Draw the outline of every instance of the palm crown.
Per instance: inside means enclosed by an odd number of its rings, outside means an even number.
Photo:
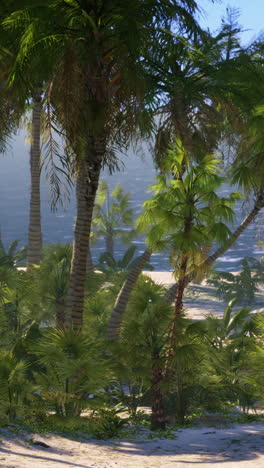
[[[163,165],[167,173],[173,174],[173,178],[163,175],[157,176],[157,183],[152,186],[154,197],[144,203],[144,211],[138,221],[138,226],[142,229],[149,228],[146,238],[148,245],[155,251],[169,248],[172,265],[176,270],[177,259],[183,254],[188,256],[189,267],[201,263],[201,252],[204,245],[213,242],[224,243],[231,234],[225,222],[232,222],[235,213],[232,208],[239,197],[239,193],[231,193],[229,198],[219,197],[216,192],[220,187],[224,179],[220,174],[221,170],[221,164],[217,155],[206,155],[196,164],[191,163],[189,156],[184,149],[180,141],[176,139],[174,145],[169,151]]]

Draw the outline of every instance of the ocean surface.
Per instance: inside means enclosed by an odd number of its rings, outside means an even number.
[[[0,155],[0,228],[2,240],[7,247],[13,240],[19,240],[19,246],[26,245],[29,214],[29,197],[30,193],[29,176],[29,147],[25,145],[23,133],[13,137],[12,144],[5,155]],[[142,203],[152,196],[149,187],[155,180],[155,169],[152,162],[150,152],[145,148],[143,159],[141,150],[131,151],[126,155],[120,156],[124,165],[119,172],[110,176],[106,169],[102,174],[102,178],[106,179],[111,189],[118,183],[131,195],[131,204],[136,217],[140,212]],[[70,200],[64,208],[59,207],[55,213],[50,210],[49,184],[43,172],[41,187],[42,209],[42,222],[43,240],[45,244],[52,242],[72,242],[75,216],[75,199],[73,190]],[[263,239],[263,228],[264,220],[263,215],[259,215],[257,219],[250,225],[237,241],[217,262],[217,269],[222,269],[228,271],[235,271],[240,269],[240,261],[246,256],[258,257],[264,255],[264,251],[259,247],[258,242]],[[151,263],[156,270],[171,271],[167,254],[154,254],[151,259]],[[236,208],[236,221],[232,228],[233,230],[247,214],[250,208],[250,200],[245,200]],[[92,253],[95,263],[101,253],[105,250],[102,239],[93,249]],[[140,255],[145,249],[144,238],[139,238],[134,242],[137,246],[137,254]],[[122,245],[116,245],[116,256],[121,257],[125,249]],[[230,189],[226,184],[221,192],[224,196],[228,196]]]

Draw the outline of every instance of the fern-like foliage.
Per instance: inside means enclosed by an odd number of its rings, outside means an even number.
[[[217,292],[220,297],[227,301],[234,299],[241,303],[245,302],[250,305],[250,304],[254,303],[256,294],[259,290],[260,285],[264,282],[264,273],[263,262],[250,257],[247,257],[241,261],[242,270],[236,274],[230,272],[216,271],[213,272],[207,282],[217,287]]]

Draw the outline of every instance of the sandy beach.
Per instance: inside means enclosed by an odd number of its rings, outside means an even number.
[[[188,290],[184,302],[186,315],[195,320],[203,319],[207,314],[212,314],[218,317],[222,317],[225,308],[228,303],[217,297],[215,288],[207,284],[206,280],[202,280],[201,284],[191,283],[188,286]],[[175,282],[174,276],[171,272],[145,271],[142,274],[149,276],[154,281],[159,284],[162,284],[167,287],[172,286]],[[264,289],[260,289],[259,293],[256,295],[256,299],[254,303],[248,305],[253,313],[260,312],[264,312]],[[234,308],[235,311],[242,306],[237,304]],[[233,274],[237,274],[239,272],[232,272]]]
[[[156,438],[150,440],[143,435],[133,440],[126,438],[106,441],[94,440],[86,440],[76,434],[76,438],[66,437],[55,435],[16,435],[12,439],[1,434],[0,457],[0,467],[13,468],[34,468],[38,467],[49,468],[61,467],[90,468],[169,468],[173,467],[182,468],[198,466],[204,468],[212,465],[216,468],[248,468],[253,467],[260,468],[264,467],[264,424],[256,423],[252,424],[211,427],[204,426],[196,428],[190,428],[174,431],[175,439],[162,439]],[[37,444],[44,443],[46,448]]]

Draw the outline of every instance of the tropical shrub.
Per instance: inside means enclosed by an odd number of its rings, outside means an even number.
[[[128,423],[129,418],[125,417],[120,417],[119,414],[124,413],[125,409],[124,407],[120,407],[120,405],[115,405],[117,406],[107,409],[103,408],[93,413],[93,415],[90,424],[91,430],[94,436],[98,439],[108,439],[112,438],[119,437],[121,432]]]
[[[137,385],[139,389],[144,388],[142,399],[146,393],[150,393],[150,402],[152,406],[151,425],[154,430],[164,428],[166,410],[169,412],[166,417],[182,423],[184,419],[194,402],[199,384],[201,365],[204,349],[200,333],[200,324],[195,324],[181,315],[177,319],[177,339],[174,344],[174,353],[168,369],[167,365],[168,357],[168,337],[170,332],[173,310],[163,299],[164,288],[154,283],[148,278],[142,277],[132,295],[123,325],[121,334],[119,354],[119,362],[122,369],[123,365],[123,379],[131,385]]]
[[[1,411],[2,415],[6,416],[11,420],[15,419],[18,416],[24,415],[25,408],[33,397],[34,388],[32,383],[27,379],[27,364],[25,360],[20,360],[11,352],[2,352],[0,355],[0,395]]]
[[[39,295],[39,290],[36,275],[33,267],[29,272],[15,269],[5,270],[5,279],[2,281],[0,309],[0,327],[1,345],[10,349],[13,347],[20,338],[30,327],[36,321],[40,322],[44,319],[45,313],[42,307]]]
[[[89,407],[89,395],[98,390],[105,383],[107,376],[106,366],[101,357],[101,353],[98,346],[81,334],[78,334],[72,330],[67,330],[56,329],[47,332],[43,338],[36,344],[31,347],[32,352],[37,356],[37,360],[44,370],[35,374],[35,378],[38,385],[42,401],[48,407],[53,408],[58,415],[65,416],[71,416],[78,415],[85,408]]]
[[[217,410],[227,406],[239,405],[245,411],[254,406],[256,399],[256,393],[253,385],[248,382],[248,361],[250,353],[255,350],[258,331],[254,317],[252,317],[249,308],[243,308],[233,311],[235,301],[231,301],[226,308],[222,319],[212,316],[207,317],[205,323],[205,339],[208,345],[206,356],[204,363],[204,386],[207,390],[204,405],[205,409]]]
[[[121,259],[115,259],[113,255],[109,252],[105,252],[100,255],[99,259],[99,263],[96,268],[106,273],[111,273],[121,271],[130,271],[134,266],[138,260],[139,257],[134,257],[137,248],[134,244],[126,250]],[[147,263],[143,266],[147,270],[154,270],[153,266]]]
[[[250,257],[247,257],[241,261],[242,269],[237,275],[230,272],[218,271],[214,271],[208,279],[208,283],[211,284],[217,288],[217,294],[226,301],[229,301],[235,299],[240,303],[252,304],[255,300],[255,296],[259,289],[260,284],[264,282],[264,267],[263,262]]]

